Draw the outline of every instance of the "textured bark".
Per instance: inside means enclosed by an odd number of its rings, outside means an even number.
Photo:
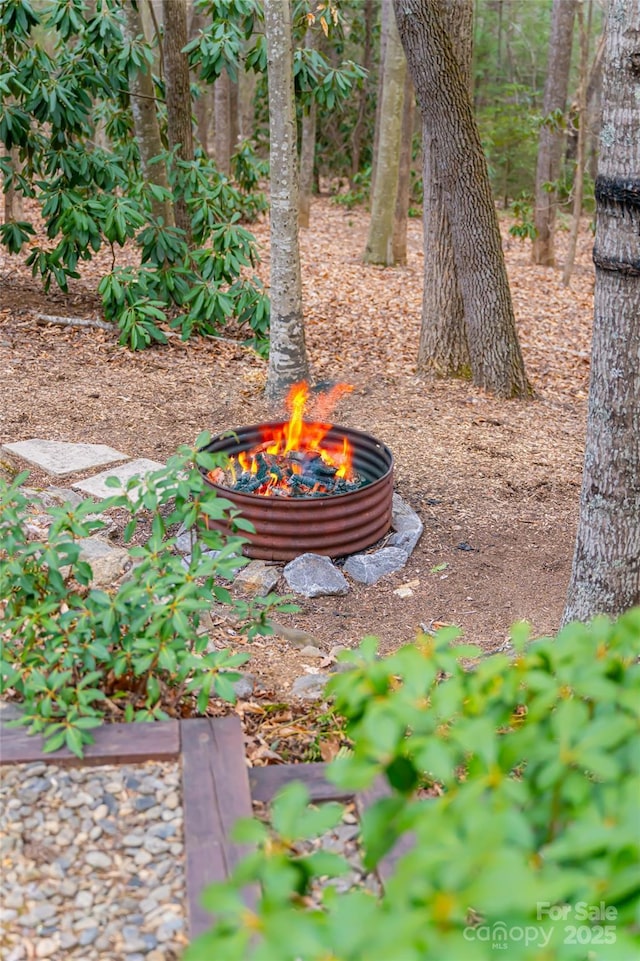
[[[254,70],[247,70],[243,67],[239,73],[238,92],[238,115],[239,135],[242,140],[248,139],[253,135],[255,112],[254,100],[257,82],[257,78]]]
[[[424,276],[421,326],[417,369],[441,376],[471,377],[471,363],[464,314],[464,306],[458,284],[450,229],[441,177],[438,173],[435,146],[428,123],[423,123],[423,191]],[[465,84],[470,91],[473,38],[473,0],[448,0],[442,6],[443,25],[451,41]]]
[[[392,237],[392,259],[394,264],[407,265],[407,229],[411,182],[411,172],[415,106],[415,96],[409,71],[405,71],[405,80],[403,100],[403,109],[397,190]]]
[[[363,16],[364,20],[364,43],[362,61],[362,65],[367,72],[358,96],[358,115],[351,136],[351,174],[350,179],[351,187],[355,187],[355,178],[360,169],[360,161],[369,93],[369,77],[372,69],[373,55],[372,35],[373,31],[374,7],[373,0],[364,0]]]
[[[270,157],[270,287],[271,303],[270,346],[266,394],[269,399],[279,399],[291,384],[309,378],[302,303],[302,291],[298,228],[298,182],[296,120],[293,77],[292,37],[290,0],[264,0],[264,16],[267,44],[269,99]]]
[[[434,140],[437,165],[450,227],[458,282],[464,306],[473,382],[503,397],[526,396],[532,392],[527,380],[517,335],[500,234],[486,163],[473,113],[469,91],[443,24],[440,5],[436,0],[395,0],[396,15],[423,118]]]
[[[136,72],[129,82],[130,99],[134,125],[134,131],[139,150],[142,173],[145,180],[168,190],[166,165],[162,160],[150,162],[164,151],[161,138],[152,76],[147,67],[145,72]],[[122,5],[125,18],[125,34],[131,42],[138,36],[144,36],[144,31],[140,8],[132,3]],[[169,199],[164,202],[155,200],[151,203],[154,217],[163,219],[165,224],[173,224],[174,220],[173,207]]]
[[[166,80],[167,129],[170,150],[178,146],[177,155],[181,160],[188,161],[193,160],[193,149],[189,69],[187,56],[181,52],[187,43],[187,24],[185,0],[163,0],[164,23],[165,27],[164,49]],[[185,231],[188,242],[191,236],[189,215],[184,201],[180,199],[174,205],[176,226]]]
[[[213,105],[213,92],[211,86],[205,82],[198,82],[198,71],[191,71],[190,78],[192,83],[198,86],[199,94],[195,100],[193,107],[196,123],[197,139],[205,153],[209,155],[209,123]],[[206,26],[206,19],[204,13],[193,6],[193,0],[191,0],[189,15],[189,25],[188,32],[189,42],[195,39]]]
[[[585,458],[577,538],[564,621],[587,620],[599,613],[615,615],[640,602],[640,244],[640,66],[640,0],[610,0],[604,68],[603,109],[598,176],[596,182],[597,222],[594,255],[596,274],[592,360]]]
[[[398,183],[406,60],[393,14],[389,19],[384,68],[384,74],[375,181],[372,200],[372,208],[367,241],[363,258],[366,263],[393,265],[393,225]]]
[[[217,168],[222,173],[229,177],[231,166],[231,115],[230,80],[227,72],[224,70],[216,80],[214,86],[214,102],[215,124],[214,155]]]
[[[540,129],[536,178],[534,219],[536,231],[532,254],[535,263],[547,266],[555,265],[554,244],[554,235],[557,205],[557,191],[544,186],[557,182],[559,176],[564,138],[564,131],[558,125],[545,123]],[[566,111],[576,0],[553,0],[551,32],[549,46],[548,67],[543,106],[543,111],[545,118],[557,111]]]
[[[24,219],[23,204],[23,195],[20,191],[15,189],[13,182],[4,192],[4,222],[15,221],[20,221]],[[21,168],[18,148],[14,147],[9,151],[9,162],[12,169],[15,173],[19,173]]]
[[[307,110],[303,110],[301,137],[300,160],[299,195],[299,226],[305,228],[309,227],[311,202],[314,180],[314,168],[316,141],[316,120],[317,112],[315,99]],[[305,37],[305,46],[310,49],[314,49],[315,39],[315,32],[308,27]]]
[[[393,17],[393,12],[391,4],[380,0],[380,25],[379,58],[376,97],[376,106],[372,152],[370,196],[372,198],[374,193],[376,176],[381,119],[384,73],[389,25]]]

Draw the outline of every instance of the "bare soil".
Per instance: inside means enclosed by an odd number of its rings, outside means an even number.
[[[318,670],[318,661],[301,655],[295,645],[307,640],[326,652],[336,645],[356,646],[363,635],[376,634],[386,652],[439,623],[459,624],[467,638],[490,652],[504,645],[512,621],[526,618],[536,635],[555,631],[561,618],[572,557],[582,465],[593,302],[592,238],[585,220],[572,287],[561,286],[561,266],[566,234],[559,234],[559,269],[532,266],[529,244],[510,238],[503,223],[505,249],[522,347],[536,399],[528,401],[501,401],[464,382],[442,381],[419,375],[416,370],[422,287],[421,222],[410,221],[408,266],[383,269],[361,264],[369,215],[363,210],[347,211],[323,196],[313,204],[312,226],[301,235],[308,348],[315,382],[343,380],[355,385],[336,411],[336,422],[368,431],[385,442],[395,454],[395,489],[422,517],[425,532],[404,570],[368,587],[353,582],[348,596],[301,600],[299,613],[281,617],[286,627],[299,631],[299,640],[270,639],[254,642],[249,666],[275,695],[286,698],[293,677]],[[168,345],[135,354],[117,344],[116,333],[88,328],[77,329],[39,323],[36,313],[100,318],[100,303],[96,291],[101,269],[111,264],[108,250],[71,287],[69,296],[53,289],[46,295],[17,258],[4,255],[0,270],[0,443],[36,437],[71,442],[107,443],[131,455],[161,460],[206,429],[216,432],[281,416],[263,398],[266,364],[251,351],[229,340],[200,339],[186,344],[173,337]],[[254,225],[263,259],[258,272],[268,282],[268,224]],[[232,646],[243,647],[243,640],[229,623],[220,627]],[[34,470],[29,483],[45,485],[56,481]],[[397,587],[415,581],[410,597],[397,596]],[[237,331],[222,332],[233,340]],[[123,263],[131,252],[118,254]]]

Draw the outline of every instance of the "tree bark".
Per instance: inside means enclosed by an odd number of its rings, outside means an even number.
[[[154,86],[149,66],[143,71],[137,71],[129,82],[130,99],[134,125],[134,131],[140,155],[140,163],[143,176],[146,181],[168,190],[168,183],[166,166],[163,160],[155,160],[164,150],[161,138],[157,112]],[[122,5],[125,19],[125,35],[131,43],[136,37],[145,35],[139,6],[130,3]],[[156,219],[162,218],[165,224],[173,225],[174,221],[173,207],[170,201],[152,200],[152,212]]]
[[[309,379],[309,369],[306,351],[302,299],[302,288],[298,230],[298,182],[296,120],[293,73],[291,10],[290,0],[264,0],[264,17],[267,42],[270,144],[270,290],[271,300],[270,345],[266,393],[269,399],[279,399],[293,383]]]
[[[303,108],[301,137],[300,160],[299,205],[299,227],[308,228],[310,220],[310,211],[314,180],[314,168],[316,141],[316,123],[317,109],[314,99],[307,110]],[[305,37],[305,46],[310,49],[314,48],[315,37],[313,29],[308,28]]]
[[[169,146],[171,150],[177,147],[177,158],[186,161],[193,161],[193,149],[190,82],[187,56],[181,52],[187,43],[187,21],[185,0],[163,0],[164,23],[165,27],[164,50],[166,77],[167,126]],[[190,219],[184,199],[180,198],[174,204],[176,226],[184,231],[189,243],[191,238]]]
[[[366,263],[393,265],[393,225],[398,183],[406,60],[393,14],[390,13],[384,65],[384,75],[379,130],[378,151],[376,161],[376,172],[368,237],[363,258]]]
[[[380,30],[378,75],[376,83],[376,106],[372,152],[370,196],[372,199],[375,189],[381,120],[384,72],[389,26],[393,16],[392,8],[390,4],[381,0],[380,5]]]
[[[540,129],[536,177],[534,220],[536,231],[532,254],[534,263],[546,266],[555,266],[554,235],[557,206],[557,190],[548,186],[557,182],[560,171],[564,133],[561,126],[547,118],[558,111],[564,113],[566,109],[576,0],[553,0],[551,33],[549,45],[548,67],[543,104],[543,113],[546,121]]]
[[[431,373],[441,377],[449,376],[469,378],[471,374],[471,362],[464,313],[464,306],[458,283],[450,228],[441,177],[438,173],[435,145],[428,123],[423,122],[423,209],[424,275],[421,328],[417,364],[418,370]],[[444,25],[452,43],[466,87],[471,93],[471,73],[473,38],[473,0],[448,0],[442,6]]]
[[[352,190],[355,185],[355,178],[359,171],[365,122],[370,85],[369,78],[371,71],[373,46],[372,41],[374,10],[373,0],[364,0],[363,16],[364,20],[364,44],[362,64],[367,73],[359,93],[357,118],[351,136],[351,170],[350,183]]]
[[[640,602],[640,253],[638,240],[640,229],[640,0],[610,0],[604,68],[603,110],[598,177],[596,181],[597,222],[594,255],[596,271],[592,357],[585,458],[577,537],[564,621],[587,620],[600,612],[615,616]]]
[[[434,139],[438,174],[441,179],[446,211],[449,219],[457,277],[464,307],[473,382],[503,397],[527,396],[531,393],[519,345],[496,211],[481,143],[466,82],[445,30],[439,0],[394,0],[398,24],[423,118]]]
[[[405,70],[405,81],[403,99],[403,108],[397,191],[392,234],[392,260],[395,265],[407,265],[407,231],[411,184],[411,173],[415,104],[415,96],[411,79],[409,72]]]

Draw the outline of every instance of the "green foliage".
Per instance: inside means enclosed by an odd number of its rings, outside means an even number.
[[[499,98],[478,106],[477,115],[479,129],[488,164],[490,176],[494,192],[507,206],[511,198],[524,192],[532,195],[534,189],[539,127],[532,91],[518,84],[504,84]]]
[[[242,144],[234,161],[235,183],[220,174],[210,160],[202,155],[188,164],[167,153],[155,159],[167,166],[170,191],[145,181],[133,130],[127,82],[138,72],[150,70],[154,52],[142,38],[127,42],[123,32],[122,4],[116,0],[104,0],[90,16],[83,3],[54,3],[34,10],[27,4],[6,0],[0,16],[0,50],[8,54],[0,68],[0,139],[7,149],[17,148],[22,169],[18,175],[3,159],[4,184],[38,201],[48,241],[30,244],[26,261],[48,290],[53,281],[66,292],[69,278],[79,278],[78,263],[91,260],[106,242],[113,249],[132,242],[139,248],[140,267],[114,268],[99,284],[106,318],[117,323],[121,331],[120,342],[136,349],[167,340],[159,325],[169,322],[185,336],[214,333],[231,318],[247,328],[249,340],[264,349],[268,327],[268,303],[261,284],[246,271],[258,261],[254,238],[237,224],[240,219],[253,220],[266,208],[266,200],[258,188],[263,169],[248,144]],[[194,249],[190,248],[184,234],[154,216],[154,203],[183,200],[190,214]],[[0,229],[0,241],[17,254],[35,233],[30,223],[9,222]],[[96,117],[104,119],[112,149],[103,149],[94,144]],[[202,316],[193,309],[205,284]],[[45,30],[50,51],[37,39],[39,30]],[[241,12],[237,3],[229,6],[237,19]],[[202,268],[209,260],[217,266],[213,271]]]
[[[375,638],[365,638],[359,650],[341,655],[355,667],[330,681],[336,710],[345,715],[354,749],[331,764],[328,776],[342,788],[359,791],[383,776],[390,793],[367,809],[360,824],[365,863],[372,870],[399,839],[409,834],[412,840],[380,898],[358,888],[339,895],[327,884],[318,908],[299,900],[309,887],[308,864],[301,867],[289,841],[305,829],[304,791],[293,785],[275,801],[271,829],[245,821],[241,838],[258,846],[234,871],[230,880],[208,890],[204,903],[218,917],[214,928],[188,948],[185,961],[224,957],[226,961],[390,961],[488,961],[503,946],[510,961],[622,960],[637,955],[640,912],[640,841],[637,828],[637,799],[640,794],[640,611],[637,607],[613,623],[604,618],[568,626],[555,638],[529,642],[526,625],[513,626],[514,659],[502,653],[480,658],[477,648],[457,644],[458,631],[445,629],[379,659]],[[245,909],[239,893],[246,884],[261,882],[263,894],[254,913]],[[315,875],[332,873],[321,864]]]
[[[240,555],[241,537],[226,538],[205,526],[205,519],[230,518],[238,532],[249,528],[236,509],[206,485],[201,471],[218,465],[220,458],[200,450],[210,439],[203,433],[193,450],[183,447],[162,469],[137,479],[101,504],[101,510],[117,508],[127,516],[125,542],[142,541],[129,548],[132,566],[127,576],[111,591],[91,587],[92,569],[81,556],[82,540],[105,525],[95,517],[96,504],[88,499],[72,509],[67,505],[47,511],[53,519],[46,542],[30,541],[26,526],[28,499],[22,489],[27,474],[21,474],[10,484],[0,480],[0,596],[3,600],[4,645],[0,662],[0,691],[13,690],[25,704],[21,723],[46,736],[45,750],[55,750],[64,743],[79,756],[111,704],[120,705],[125,720],[149,721],[179,715],[183,702],[188,701],[203,713],[212,694],[234,701],[232,681],[239,676],[232,671],[248,658],[225,650],[207,651],[208,637],[199,630],[202,617],[214,601],[234,606],[237,615],[248,624],[249,634],[270,633],[267,614],[282,604],[274,595],[251,603],[234,601],[219,579],[232,579],[234,570],[248,562]],[[181,523],[193,536],[192,552],[186,561],[175,549],[173,531]],[[145,540],[135,533],[139,530],[150,532]]]
[[[522,240],[528,239],[531,240],[535,239],[537,233],[533,217],[533,202],[530,196],[523,194],[516,200],[512,201],[510,209],[515,221],[509,228],[509,234]]]

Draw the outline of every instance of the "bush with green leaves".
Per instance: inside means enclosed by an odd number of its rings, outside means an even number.
[[[361,790],[382,775],[390,792],[365,811],[360,828],[365,866],[372,870],[403,836],[412,839],[380,897],[359,888],[338,894],[330,879],[350,869],[337,855],[300,856],[294,842],[320,833],[340,817],[336,808],[308,814],[306,789],[293,783],[274,801],[271,826],[251,821],[239,823],[237,838],[256,847],[234,870],[230,880],[207,889],[202,902],[217,916],[215,927],[189,947],[184,961],[207,961],[214,956],[236,961],[488,961],[503,950],[509,961],[631,961],[640,948],[640,833],[637,826],[640,791],[640,607],[612,622],[600,617],[587,626],[571,623],[555,638],[530,642],[525,625],[512,629],[513,657],[501,653],[482,658],[477,648],[457,644],[457,631],[447,628],[380,659],[374,638],[365,639],[359,650],[342,656],[355,666],[329,682],[335,709],[345,715],[353,745],[350,755],[334,760],[327,776],[344,789]],[[321,904],[312,908],[304,898],[313,876],[326,878]],[[258,882],[263,892],[255,911],[246,909],[240,896],[244,886]]]
[[[92,8],[81,0],[33,5],[26,0],[6,0],[0,6],[0,142],[8,153],[0,158],[4,186],[37,203],[47,239],[37,240],[33,221],[9,221],[0,227],[0,242],[16,255],[28,244],[26,262],[47,290],[53,281],[66,292],[69,278],[79,278],[79,263],[91,260],[104,245],[111,246],[115,265],[115,249],[131,242],[139,249],[140,266],[111,269],[99,284],[106,318],[121,327],[120,341],[136,350],[167,339],[159,324],[169,322],[186,338],[195,334],[214,334],[233,317],[249,341],[265,351],[270,307],[261,283],[251,272],[258,258],[254,237],[237,222],[254,220],[267,206],[258,181],[265,171],[248,144],[242,144],[234,161],[235,182],[220,174],[213,163],[199,151],[194,161],[184,163],[167,151],[159,158],[167,167],[169,190],[144,180],[131,111],[128,81],[138,72],[152,70],[153,51],[142,36],[130,43],[125,37],[122,0],[102,0]],[[184,200],[191,218],[192,244],[183,233],[156,215],[157,202]],[[97,144],[97,120],[103,120],[110,147]],[[162,100],[163,79],[154,77],[158,99]]]
[[[124,534],[132,564],[129,574],[111,591],[93,588],[91,565],[81,555],[83,539],[104,526],[93,500],[47,509],[52,520],[46,541],[31,540],[27,526],[31,497],[22,490],[27,474],[20,474],[11,484],[0,480],[0,602],[4,643],[0,663],[0,692],[17,694],[25,711],[18,722],[45,736],[45,750],[52,751],[64,744],[81,757],[84,745],[91,742],[91,730],[119,708],[118,717],[126,721],[151,721],[180,715],[185,704],[191,711],[204,712],[212,694],[234,701],[233,682],[240,676],[233,671],[249,656],[210,648],[209,636],[201,629],[202,618],[215,602],[230,605],[230,611],[247,627],[248,637],[271,632],[267,616],[272,609],[292,609],[274,594],[251,602],[234,600],[220,579],[232,580],[234,570],[248,562],[241,555],[242,533],[251,527],[232,504],[206,485],[201,469],[219,466],[220,457],[200,450],[209,440],[204,433],[193,450],[185,446],[161,469],[141,479],[133,478],[122,491],[101,503],[99,510],[116,509],[128,519]],[[192,550],[186,559],[176,550],[174,533],[181,525],[192,534]],[[225,537],[206,526],[206,519],[229,519],[239,536]]]

